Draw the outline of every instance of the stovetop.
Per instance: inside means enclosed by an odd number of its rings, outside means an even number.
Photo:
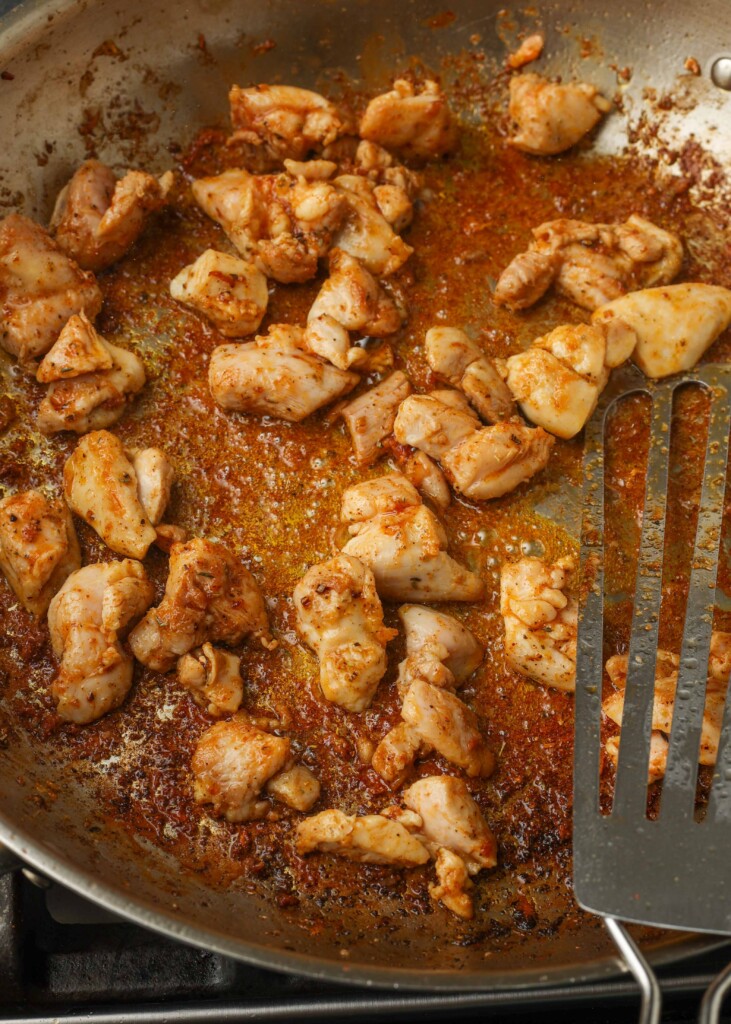
[[[436,994],[400,993],[320,982],[263,970],[169,940],[125,922],[55,884],[42,890],[18,872],[0,879],[0,1021],[16,1024],[199,1024],[205,1023],[329,1021],[362,1024],[366,1022],[508,1020],[517,1024],[577,1024],[591,1014],[592,1024],[619,1024],[636,1019],[637,996],[634,984],[628,979],[526,992]],[[693,1020],[699,993],[731,957],[731,948],[724,948],[661,972],[665,998],[664,1023],[676,1024]]]

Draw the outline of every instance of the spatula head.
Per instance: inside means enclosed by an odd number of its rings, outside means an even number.
[[[715,599],[731,416],[731,367],[711,365],[661,382],[649,382],[631,367],[617,374],[587,427],[584,467],[581,567],[576,683],[574,800],[574,890],[579,904],[592,912],[656,926],[731,934],[731,756],[729,703],[727,699],[713,784],[704,820],[696,821],[695,806],[699,750]],[[639,391],[649,395],[652,403],[650,442],[625,697],[614,797],[610,814],[601,814],[599,793],[604,615],[604,461],[606,416],[619,399]],[[710,394],[710,413],[703,478],[666,771],[659,814],[654,821],[647,818],[647,787],[662,585],[672,402],[676,388],[690,384],[705,388]]]

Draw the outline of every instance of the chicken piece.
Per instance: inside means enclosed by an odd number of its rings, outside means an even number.
[[[435,327],[426,332],[425,347],[427,361],[434,372],[465,393],[470,402],[484,422],[497,423],[515,415],[515,404],[511,393],[492,360],[462,330],[446,327]]]
[[[325,698],[353,712],[361,712],[369,706],[387,666],[385,647],[396,631],[384,627],[382,607],[376,589],[373,573],[356,558],[339,555],[310,569],[296,587],[293,595],[299,632],[320,658],[320,685]]]
[[[318,259],[327,253],[348,211],[349,204],[345,195],[331,183],[319,180],[309,181],[303,177],[294,178],[285,173],[277,175],[252,175],[244,170],[229,170],[220,175],[195,181],[191,187],[197,203],[210,217],[219,223],[246,261],[254,263],[265,275],[283,283],[302,282],[311,279],[317,272]]]
[[[343,552],[361,560],[373,571],[379,595],[385,599],[407,601],[470,601],[480,599],[484,594],[484,583],[478,576],[463,567],[448,555],[446,534],[433,512],[421,503],[417,491],[401,476],[392,491],[390,503],[387,496],[389,490],[384,488],[373,503],[380,502],[381,510],[366,520],[354,521],[353,512],[357,506],[366,506],[376,493],[373,489],[369,493],[359,484],[356,498],[346,490],[343,499],[342,520],[351,522],[351,538],[343,548]],[[383,481],[367,481],[379,487]],[[404,492],[410,496],[405,501]],[[419,503],[414,505],[414,495]]]
[[[463,919],[470,920],[474,915],[474,908],[472,899],[469,894],[469,890],[473,887],[466,865],[462,859],[451,851],[441,847],[437,854],[435,867],[439,884],[430,884],[428,890],[432,899],[443,903],[445,907]]]
[[[359,133],[362,138],[379,144],[389,150],[397,151],[409,156],[432,158],[447,153],[456,143],[456,129],[446,100],[437,83],[430,80],[425,81],[420,92],[416,92],[412,84],[405,79],[396,79],[392,90],[376,97],[370,101],[360,122]]]
[[[596,310],[591,321],[597,325],[614,324],[618,318],[636,332],[637,342],[632,358],[646,375],[653,378],[659,378],[691,369],[715,340],[731,324],[731,290],[702,283],[684,283],[632,292]]]
[[[401,461],[403,473],[418,490],[422,497],[428,499],[438,510],[445,511],[451,503],[451,492],[446,479],[438,465],[423,452],[415,450]]]
[[[403,784],[412,766],[419,757],[427,755],[430,749],[418,730],[402,721],[389,730],[376,747],[371,760],[371,768],[395,789]]]
[[[133,398],[144,386],[146,379],[143,363],[135,353],[110,343],[100,336],[86,316],[82,313],[70,318],[56,341],[39,366],[37,380],[51,384],[39,407],[37,425],[42,433],[47,434],[68,430],[81,434],[94,429],[103,429],[118,421]]]
[[[700,739],[699,764],[712,767],[716,762],[731,667],[731,633],[712,631],[706,689],[706,698]],[[660,648],[657,653],[648,785],[665,775],[668,747],[668,739],[672,726],[678,676],[679,657]],[[621,728],[622,723],[629,657],[625,654],[611,657],[607,662],[606,669],[616,692],[605,699],[602,708],[606,716]],[[616,764],[621,736],[608,737],[605,748],[611,760]]]
[[[493,298],[496,305],[504,305],[513,310],[524,309],[536,302],[554,282],[558,291],[579,305],[592,311],[634,289],[669,283],[679,273],[683,256],[682,244],[676,235],[661,229],[634,213],[624,224],[608,225],[561,219],[543,224],[532,230],[534,238],[527,252],[518,254],[499,278]]]
[[[210,714],[216,717],[238,711],[243,699],[243,682],[240,671],[240,658],[209,643],[204,643],[202,647],[182,656],[177,662],[177,678],[181,685],[190,691],[195,701]]]
[[[401,715],[404,721],[421,739],[425,747],[435,750],[449,761],[464,769],[470,777],[488,777],[494,769],[496,759],[482,737],[476,715],[453,692],[418,679],[412,682],[404,698]]]
[[[349,126],[335,106],[319,94],[299,87],[263,84],[249,88],[232,87],[229,96],[234,134],[232,138],[258,146],[264,146],[273,157],[282,160],[289,158],[300,162],[313,153],[320,153],[324,147],[333,143]]]
[[[208,318],[220,333],[227,337],[243,337],[257,331],[267,309],[269,295],[266,277],[256,266],[241,259],[209,248],[194,263],[187,266],[170,282],[170,294],[176,300],[196,310]]]
[[[267,782],[286,765],[290,758],[290,739],[272,735],[255,727],[245,713],[239,713],[229,720],[217,723],[204,732],[199,740],[193,755],[191,766],[194,778],[194,798],[198,804],[212,804],[212,813],[231,822],[239,823],[263,817],[271,807],[267,801],[257,799]]]
[[[584,82],[564,84],[553,83],[534,73],[525,73],[511,78],[509,112],[518,129],[510,139],[511,144],[522,151],[536,155],[553,155],[569,149],[588,133],[611,108],[611,102],[604,98],[593,85]]]
[[[315,775],[306,767],[299,764],[291,767],[285,768],[269,780],[266,786],[267,793],[286,805],[295,810],[303,812],[310,810],[319,798],[321,789],[320,784]]]
[[[319,813],[299,823],[296,830],[296,850],[301,856],[313,852],[334,853],[356,862],[371,864],[388,864],[400,867],[415,867],[426,863],[430,858],[427,848],[400,823],[378,814],[367,815],[360,817],[345,814],[339,810],[331,809]]]
[[[152,447],[144,449],[128,449],[126,453],[131,462],[136,475],[138,497],[146,516],[153,526],[157,527],[161,522],[170,499],[172,486],[175,478],[175,471],[166,454],[159,448]]]
[[[403,801],[407,808],[419,815],[423,822],[420,832],[432,847],[445,848],[458,855],[464,862],[470,875],[474,875],[484,868],[494,867],[497,862],[497,844],[480,809],[471,796],[465,783],[460,779],[450,776],[431,776],[419,780],[403,791]]]
[[[0,566],[16,596],[26,610],[39,618],[44,615],[52,598],[69,575],[81,566],[80,549],[71,517],[64,503],[59,500],[51,501],[38,490],[30,490],[5,497],[0,503]]]
[[[516,420],[481,428],[442,455],[441,463],[447,477],[455,488],[466,497],[479,501],[501,497],[545,468],[555,440],[540,427],[533,429]]]
[[[333,177],[338,169],[338,164],[331,160],[321,159],[313,159],[302,161],[291,159],[284,159],[283,163],[285,171],[290,175],[297,178],[303,178],[308,181],[326,181]]]
[[[335,236],[333,244],[353,257],[361,261],[372,274],[382,277],[386,277],[398,270],[414,251],[395,231],[380,209],[375,191],[376,186],[365,178],[355,175],[341,175],[333,181],[346,205],[347,210],[344,222]]]
[[[573,691],[575,687],[577,621],[577,605],[575,599],[566,597],[567,573],[573,566],[572,559],[562,559],[550,566],[537,558],[527,557],[515,563],[506,564],[502,567],[500,608],[505,624],[505,653],[508,664],[521,674],[535,681],[560,690]]]
[[[79,168],[58,196],[52,217],[50,229],[58,245],[85,270],[98,272],[108,267],[125,255],[142,233],[149,215],[164,206],[174,181],[173,173],[168,171],[158,179],[143,171],[129,171],[119,181],[109,167],[97,160],[87,160]]]
[[[415,487],[402,475],[396,472],[387,475],[366,480],[347,488],[342,497],[341,514],[341,522],[353,524],[362,523],[380,514],[421,505],[421,498]]]
[[[362,140],[358,145],[353,169],[366,176],[373,185],[373,196],[380,212],[396,233],[400,233],[412,223],[414,209],[413,202],[422,185],[422,180],[419,174],[403,166],[384,148],[367,140]]]
[[[441,461],[445,454],[466,438],[470,437],[480,428],[480,421],[464,400],[458,405],[447,404],[445,400],[449,392],[435,391],[428,395],[413,395],[405,399],[400,406],[394,422],[394,434],[398,442],[418,448],[430,457]]]
[[[404,318],[395,304],[361,263],[344,251],[336,248],[331,251],[329,259],[330,275],[321,288],[308,314],[308,346],[318,355],[344,370],[365,360],[368,356],[364,349],[350,346],[348,332],[355,331],[374,337],[383,337],[399,329]]]
[[[259,639],[264,646],[270,647],[268,619],[263,597],[255,579],[241,561],[222,544],[205,539],[194,538],[184,544],[173,543],[170,554],[169,573],[163,598],[160,604],[149,612],[130,634],[130,645],[136,658],[146,666],[158,672],[166,672],[174,665],[177,659],[205,641],[235,646],[250,634]]]
[[[523,414],[536,424],[563,438],[572,438],[583,428],[589,418],[608,379],[610,370],[609,360],[615,365],[629,357],[637,342],[637,334],[619,318],[612,322],[611,348],[608,344],[609,334],[604,324],[585,325],[581,324],[564,325],[535,340],[529,349],[506,360],[508,386],[518,401]]]
[[[399,609],[399,615],[405,631],[407,656],[418,654],[425,647],[437,644],[444,648],[445,654],[442,660],[454,679],[456,685],[461,684],[474,672],[482,660],[483,652],[481,646],[469,629],[452,616],[420,605],[406,604]]]
[[[517,69],[538,59],[541,55],[543,51],[545,41],[543,35],[539,33],[535,33],[525,38],[514,53],[509,54],[507,61],[508,66],[512,69]]]
[[[93,274],[84,271],[60,249],[41,226],[18,214],[10,214],[0,222],[0,308],[2,315],[0,326],[0,345],[24,365],[44,355],[53,345],[65,323],[74,314],[84,311],[93,319],[102,307],[102,295]]]
[[[342,409],[342,415],[350,434],[357,462],[362,465],[366,465],[376,460],[383,454],[382,441],[392,433],[398,407],[411,392],[411,385],[405,374],[400,371],[394,371],[389,377],[351,401]]]
[[[119,637],[130,623],[144,613],[153,600],[154,590],[141,563],[131,559],[88,565],[71,574],[51,602],[48,611],[49,632],[54,652],[61,660],[60,668],[50,690],[58,703],[58,714],[63,720],[84,724],[94,721],[121,704],[130,690],[133,674],[133,661],[120,644]]]
[[[352,390],[359,381],[357,374],[336,368],[307,351],[305,333],[302,328],[283,324],[270,326],[267,336],[257,336],[252,343],[219,345],[211,355],[208,378],[211,392],[216,403],[225,410],[275,416],[293,422],[300,422],[312,413]]]
[[[83,437],[64,466],[64,494],[69,507],[92,527],[112,550],[129,557],[142,559],[156,537],[155,530],[144,509],[139,491],[136,471],[120,440],[106,431],[95,431]]]

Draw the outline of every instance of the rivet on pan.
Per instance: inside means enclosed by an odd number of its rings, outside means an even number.
[[[711,79],[715,85],[724,90],[731,91],[731,56],[723,56],[715,60],[711,68]]]

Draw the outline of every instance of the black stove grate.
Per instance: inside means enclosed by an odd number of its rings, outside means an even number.
[[[399,993],[326,983],[270,972],[171,941],[115,918],[56,885],[44,892],[18,873],[0,879],[0,1020],[12,1024],[212,1024],[242,1022],[276,1022],[323,1021],[362,1024],[366,1022],[508,1020],[516,1024],[585,1023],[590,1010],[592,1024],[620,1024],[634,1019],[635,985],[628,979],[525,992],[437,994]],[[699,994],[731,955],[727,947],[661,972],[666,999],[663,1022],[678,1024],[693,1020]]]

